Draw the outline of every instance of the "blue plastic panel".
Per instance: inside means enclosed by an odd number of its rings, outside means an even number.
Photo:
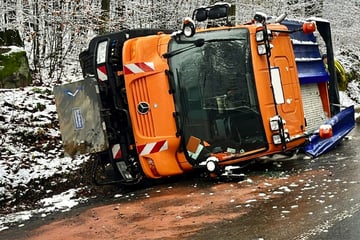
[[[323,67],[324,69],[324,65],[322,61],[320,60],[321,61],[305,62],[297,62],[297,67],[300,84],[317,83],[321,82],[325,82],[329,80],[329,76],[326,70],[322,70]]]
[[[298,31],[290,34],[290,36],[293,42],[293,46],[295,57],[298,73],[300,84],[316,83],[329,81],[329,75],[321,58],[321,54],[314,33],[306,34],[301,31]],[[281,22],[291,30],[300,29],[302,26],[302,22],[292,21],[286,21]]]
[[[315,157],[320,155],[329,151],[338,145],[341,140],[355,127],[354,110],[354,106],[350,106],[337,114],[326,122],[325,124],[328,124],[332,126],[333,135],[331,138],[323,139],[317,134],[314,135],[309,138],[309,144],[305,146],[305,152]]]

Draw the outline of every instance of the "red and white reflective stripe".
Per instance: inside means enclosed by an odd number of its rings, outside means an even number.
[[[121,151],[120,144],[115,144],[114,146],[113,144],[112,151],[113,159],[118,159],[122,157],[122,153]]]
[[[128,64],[124,65],[124,74],[132,74],[137,73],[150,72],[155,70],[154,62],[138,62],[140,63],[136,63]]]
[[[101,65],[103,66],[98,66],[97,69],[97,73],[99,80],[104,81],[108,80],[107,72],[106,67],[105,65]]]
[[[157,142],[151,143],[150,143],[143,145],[137,146],[137,149],[140,156],[149,154],[158,152],[163,151],[168,149],[168,142],[165,140]]]

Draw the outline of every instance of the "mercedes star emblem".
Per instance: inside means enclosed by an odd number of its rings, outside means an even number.
[[[137,107],[138,112],[141,114],[145,114],[149,112],[150,108],[149,104],[146,102],[140,102]]]

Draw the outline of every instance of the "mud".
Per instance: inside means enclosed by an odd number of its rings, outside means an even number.
[[[282,177],[270,177],[265,174],[251,177],[241,182],[216,182],[200,180],[196,183],[192,180],[185,183],[166,184],[122,195],[118,194],[111,204],[95,207],[88,206],[88,209],[74,211],[73,214],[68,213],[60,219],[56,219],[49,223],[32,230],[24,230],[21,234],[17,234],[16,239],[50,239],[54,240],[61,239],[162,239],[179,239],[189,238],[204,228],[221,223],[229,223],[249,213],[262,204],[282,196],[287,191],[281,191],[282,187],[296,183],[297,188],[301,183],[298,175]],[[301,174],[301,179],[310,178],[314,175],[323,175],[324,171],[308,171]]]

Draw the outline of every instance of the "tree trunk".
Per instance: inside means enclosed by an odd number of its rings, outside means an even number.
[[[101,0],[101,9],[100,28],[99,30],[100,34],[107,32],[107,22],[109,21],[110,5],[110,0]]]
[[[34,73],[38,75],[37,80],[39,81],[38,85],[42,85],[42,81],[40,71],[41,68],[40,63],[40,43],[39,24],[39,7],[38,0],[35,0],[32,7],[33,7],[32,12],[33,10],[34,22],[32,23],[33,27],[32,38],[33,39],[32,44],[33,45],[32,50],[33,57]]]

